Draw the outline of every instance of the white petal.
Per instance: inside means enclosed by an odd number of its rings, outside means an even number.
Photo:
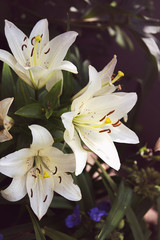
[[[36,152],[30,149],[26,148],[27,149],[22,149],[13,153],[10,154],[0,159],[0,172],[7,176],[14,178],[15,177],[19,176],[23,176],[33,165],[33,164],[35,153]]]
[[[33,124],[34,125],[30,125],[29,127],[32,133],[32,136],[33,140],[31,146],[32,149],[37,150],[44,149],[52,146],[52,145],[54,141],[52,136],[49,131],[45,128],[39,125]]]
[[[38,21],[32,30],[29,38],[31,40],[32,38],[37,36],[38,35],[42,36],[41,45],[42,43],[42,49],[49,41],[49,36],[48,23],[47,19],[40,19],[42,20]]]
[[[59,65],[59,67],[55,69],[65,70],[76,74],[78,73],[77,68],[74,64],[69,61],[63,60],[65,61],[61,61],[63,62]]]
[[[81,198],[82,197],[81,194],[79,187],[73,183],[73,180],[71,175],[68,175],[64,173],[64,174],[58,177],[54,177],[55,186],[54,187],[55,192],[56,192],[69,200],[74,201],[79,201]]]
[[[10,66],[14,71],[15,69],[15,65],[17,61],[16,60],[13,55],[8,52],[4,50],[1,50],[0,48],[0,60],[4,62]]]
[[[58,81],[63,80],[63,75],[61,70],[56,70],[54,71],[53,72],[53,73],[50,79],[49,78],[49,82],[48,80],[46,84],[46,88],[49,92],[51,89]]]
[[[31,208],[32,208],[34,212],[37,216],[39,220],[44,216],[48,209],[53,197],[53,194],[54,182],[52,178],[53,177],[45,178],[41,177],[43,176],[37,177],[38,178],[33,177],[35,168],[29,171],[27,175],[27,180],[26,184],[27,190],[29,196]]]
[[[77,33],[73,31],[69,31],[69,32],[64,33],[60,35],[59,35],[53,39],[46,45],[42,51],[41,55],[41,59],[43,59],[43,63],[44,62],[48,61],[49,63],[49,68],[53,68],[56,69],[62,62],[69,48],[75,40],[78,34]],[[45,54],[48,50],[49,49],[50,49],[48,53],[46,54]]]
[[[56,172],[74,172],[75,170],[75,158],[74,154],[64,154],[63,152],[56,148],[52,147],[49,148],[40,150],[38,155],[42,157],[42,160],[45,164],[50,170],[52,172],[56,174]]]
[[[7,116],[9,109],[14,99],[15,98],[6,98],[1,101],[0,102],[0,118],[3,119]]]
[[[82,139],[86,146],[99,156],[102,160],[108,164],[108,165],[116,170],[119,170],[120,166],[120,162],[118,154],[116,149],[108,133],[99,133],[98,131],[88,130],[90,129],[85,129],[81,127],[81,128],[78,129],[81,139]]]
[[[9,201],[18,201],[24,197],[27,193],[26,184],[26,175],[23,176],[19,178],[14,178],[11,183],[6,189],[1,191],[2,196]]]
[[[19,63],[21,63],[21,65],[25,65],[26,61],[25,57],[22,50],[22,46],[24,43],[24,39],[26,36],[20,29],[16,27],[13,23],[6,20],[5,21],[5,34],[10,48],[14,56]]]
[[[0,142],[4,142],[12,139],[12,135],[9,133],[7,129],[3,129],[5,130],[1,130],[0,133]]]
[[[15,65],[15,69],[14,70],[19,77],[23,80],[29,85],[33,88],[34,88],[34,86],[31,80],[31,78],[29,74],[29,69],[25,67],[24,67],[17,62]]]
[[[79,110],[83,105],[89,98],[93,97],[93,96],[97,91],[101,89],[101,81],[99,81],[97,80],[99,76],[98,72],[97,71],[94,67],[90,65],[89,68],[89,85],[88,83],[87,88],[83,94],[79,97],[74,100],[72,104],[71,108],[77,112],[79,111]]]
[[[71,148],[75,155],[76,161],[76,169],[75,174],[78,175],[82,172],[86,164],[87,158],[87,151],[82,148],[81,143],[81,142],[78,135],[76,131],[74,131],[74,135],[72,139],[71,139],[67,130],[66,130],[64,134],[64,139],[66,142]]]
[[[113,141],[115,142],[126,143],[130,143],[135,144],[139,143],[139,140],[136,134],[131,130],[123,124],[121,122],[121,125],[117,127],[111,127],[111,131],[110,135]]]
[[[63,114],[62,113],[61,117],[64,127],[65,127],[69,134],[71,139],[73,138],[74,132],[74,127],[72,122],[75,115],[75,113],[73,112],[67,112]]]
[[[103,68],[104,69],[99,72],[99,77],[102,83],[102,84],[111,83],[111,78],[113,74],[117,61],[117,59],[116,55],[114,55],[113,59]]]

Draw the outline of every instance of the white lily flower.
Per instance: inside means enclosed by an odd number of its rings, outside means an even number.
[[[8,43],[13,55],[8,52],[4,50],[0,50],[0,59],[8,64],[18,75],[22,79],[33,88],[38,89],[42,88],[43,86],[47,84],[46,89],[50,90],[55,83],[63,78],[62,72],[61,70],[71,71],[69,72],[77,73],[77,68],[70,61],[63,60],[69,48],[75,40],[78,34],[74,31],[70,31],[57,36],[50,41],[49,40],[48,22],[47,19],[43,19],[38,21],[31,32],[30,36],[28,37],[19,29],[11,22],[5,20],[5,33]]]
[[[0,159],[0,172],[9,177],[14,178],[9,186],[9,187],[2,191],[1,192],[2,196],[6,199],[10,201],[17,201],[21,199],[28,193],[29,198],[31,207],[39,219],[40,220],[46,212],[52,200],[54,191],[58,193],[64,197],[72,201],[79,201],[81,198],[81,193],[79,187],[73,183],[73,178],[67,173],[75,171],[75,161],[74,154],[65,154],[56,148],[52,147],[54,141],[51,135],[48,130],[41,126],[37,125],[32,125],[29,127],[32,133],[33,139],[30,148],[25,148],[10,154]]]
[[[131,110],[137,101],[137,97],[136,93],[125,93],[121,92],[117,93],[107,93],[100,96],[95,96],[98,91],[101,91],[102,81],[97,81],[98,73],[94,67],[90,66],[89,69],[89,82],[87,90],[79,97],[72,102],[71,108],[71,112],[69,112],[62,114],[62,121],[66,129],[64,135],[64,139],[72,149],[75,154],[76,158],[76,175],[80,174],[83,170],[86,164],[87,156],[87,152],[82,148],[80,138],[84,143],[84,144],[101,158],[105,162],[110,166],[116,170],[119,170],[120,166],[120,162],[119,157],[117,151],[113,142],[130,143],[134,144],[139,142],[137,135],[123,124],[120,120],[122,118]]]
[[[10,133],[8,132],[12,126],[14,122],[14,121],[11,117],[7,116],[9,109],[14,99],[15,98],[6,98],[1,101],[0,102],[0,125],[2,129],[1,131],[0,129],[0,142],[4,142],[12,139],[12,137]]]

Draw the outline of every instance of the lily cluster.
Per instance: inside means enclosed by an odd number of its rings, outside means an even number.
[[[99,72],[93,66],[89,66],[89,84],[72,98],[71,110],[62,114],[61,118],[65,128],[64,136],[64,140],[74,152],[70,154],[65,154],[61,151],[53,146],[54,141],[52,136],[46,128],[37,124],[33,124],[29,126],[32,136],[32,143],[29,148],[24,148],[8,155],[0,159],[0,172],[13,179],[9,187],[1,191],[2,196],[10,201],[18,201],[28,194],[31,207],[40,220],[46,212],[52,200],[54,191],[66,198],[72,201],[79,201],[81,198],[81,193],[79,187],[74,184],[72,177],[70,173],[81,174],[86,165],[87,157],[87,150],[83,148],[83,143],[113,169],[119,170],[120,166],[120,160],[114,142],[127,143],[132,143],[134,144],[139,142],[137,135],[131,130],[125,126],[121,119],[126,119],[128,113],[133,107],[137,101],[137,97],[136,93],[131,93],[119,92],[114,84],[123,74],[120,70],[115,78],[112,77],[117,60],[115,55],[107,66]],[[29,37],[28,37],[12,23],[8,21],[5,22],[5,32],[12,54],[4,50],[0,50],[0,59],[9,65],[18,75],[23,80],[29,85],[36,90],[44,87],[49,91],[59,80],[63,80],[62,69],[73,73],[77,73],[77,68],[71,62],[64,60],[65,55],[77,36],[77,32],[71,31],[62,34],[49,41],[48,23],[46,19],[41,19],[34,27]],[[1,124],[3,128],[1,132],[0,141],[10,140],[12,137],[8,131],[14,122],[7,116],[9,108],[14,98],[8,98],[0,102],[1,107],[0,112]],[[99,214],[104,216],[104,211]]]

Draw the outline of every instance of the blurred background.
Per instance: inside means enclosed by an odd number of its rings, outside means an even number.
[[[80,74],[76,77],[77,83],[75,86],[75,91],[86,84],[88,80],[87,71],[88,64],[92,64],[99,72],[111,59],[115,53],[119,59],[116,67],[115,74],[119,69],[125,73],[125,77],[119,82],[122,86],[122,90],[127,92],[136,91],[138,95],[138,102],[134,109],[130,115],[130,120],[128,124],[136,131],[140,138],[141,145],[147,143],[149,147],[153,147],[157,139],[160,135],[160,81],[158,71],[158,66],[160,69],[159,37],[160,39],[160,18],[159,14],[160,4],[159,0],[119,0],[115,1],[109,0],[42,0],[36,1],[30,0],[26,1],[20,0],[2,0],[0,10],[0,36],[1,40],[0,45],[1,49],[9,50],[7,42],[4,33],[4,20],[6,19],[12,22],[24,32],[29,35],[32,28],[37,21],[43,18],[47,18],[49,22],[50,38],[51,39],[58,34],[64,32],[68,29],[77,31],[79,35],[71,51],[70,58],[77,65]]]

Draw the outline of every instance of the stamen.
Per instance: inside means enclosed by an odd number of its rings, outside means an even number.
[[[45,202],[46,202],[48,195],[46,195],[44,200],[42,201]]]
[[[31,58],[33,56],[34,48],[34,46],[31,51]]]
[[[50,49],[50,48],[45,52],[43,53],[45,54],[49,53]]]
[[[26,49],[28,47],[26,46],[28,45],[24,44],[22,46],[22,52],[25,46]]]
[[[33,40],[36,38],[34,36],[31,40],[31,44],[34,46]]]
[[[27,37],[25,36],[23,41],[26,41]]]
[[[31,188],[31,199],[33,196],[33,190]]]
[[[62,180],[61,176],[58,176],[59,180],[59,184],[60,182],[61,184]]]
[[[55,172],[53,172],[53,174],[54,176],[57,172],[57,167],[55,165]]]
[[[111,111],[106,115],[108,116],[114,112],[116,111],[114,110],[112,111]]]
[[[109,129],[105,129],[100,131],[99,132],[99,133],[106,132],[111,133],[111,130]]]
[[[31,175],[35,178],[37,178],[37,176],[35,175]]]
[[[102,119],[99,120],[100,122],[104,120],[106,118],[106,114]]]
[[[36,168],[36,169],[39,173],[40,175],[41,172],[39,168]]]
[[[112,84],[116,82],[118,80],[120,80],[118,79],[124,76],[124,73],[122,71],[118,71],[118,73],[116,77],[112,80]]]
[[[43,36],[43,34],[41,34],[41,39]]]
[[[121,123],[119,119],[117,122],[112,124],[113,127],[117,127],[117,126],[121,125]]]

